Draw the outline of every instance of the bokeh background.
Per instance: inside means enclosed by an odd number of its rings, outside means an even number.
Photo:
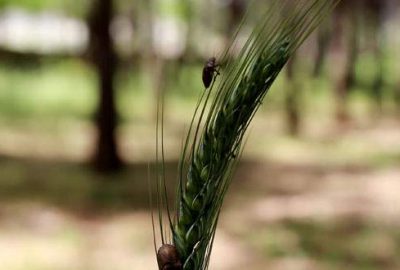
[[[248,0],[0,0],[0,270],[106,270],[157,269],[153,247],[148,194],[148,169],[154,162],[156,100],[161,93],[165,95],[165,139],[168,185],[172,189],[183,136],[198,96],[202,92],[201,71],[205,60],[221,52],[247,9]],[[251,126],[243,158],[223,209],[210,269],[328,270],[332,269],[365,270],[371,269],[400,270],[400,31],[399,0],[344,0],[298,52],[281,74]],[[257,1],[261,11],[267,1]]]

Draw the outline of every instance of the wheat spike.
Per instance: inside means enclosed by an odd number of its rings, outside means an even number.
[[[336,4],[337,0],[273,0],[264,16],[259,20],[248,40],[237,57],[232,61],[232,47],[228,49],[220,61],[226,64],[221,67],[221,73],[222,77],[215,93],[211,91],[204,92],[196,109],[184,146],[180,166],[180,175],[177,199],[176,220],[169,224],[172,230],[173,242],[178,251],[184,270],[200,270],[208,268],[210,256],[221,206],[226,192],[231,181],[233,172],[242,150],[242,143],[248,127],[268,91],[278,75],[294,51],[298,48],[324,17]]]

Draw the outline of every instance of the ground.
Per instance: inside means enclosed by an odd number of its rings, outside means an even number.
[[[347,269],[351,270],[372,269],[396,270],[400,268],[400,195],[400,154],[400,123],[395,119],[355,125],[339,134],[309,128],[297,139],[285,136],[278,132],[266,132],[271,129],[270,124],[263,124],[263,118],[257,118],[249,137],[246,150],[225,203],[218,231],[210,269],[219,270],[229,269],[314,270]],[[59,151],[52,146],[35,157],[28,157],[29,147],[39,147],[28,143],[26,147],[14,146],[2,139],[0,148],[14,154],[1,157],[0,256],[0,269],[17,270],[64,270],[105,270],[156,269],[147,194],[147,180],[148,164],[142,160],[146,152],[131,156],[130,165],[118,175],[102,176],[90,171],[78,158],[83,158],[85,150],[68,158],[68,151]],[[139,126],[122,128],[121,136],[129,149],[140,149],[139,144],[129,146],[130,142],[147,141]],[[172,155],[167,167],[169,176],[174,175],[176,164]],[[24,138],[24,133],[9,127],[0,137],[5,138],[10,132]],[[85,146],[85,136],[77,138]],[[45,140],[37,130],[38,141]],[[176,142],[172,140],[172,149]]]

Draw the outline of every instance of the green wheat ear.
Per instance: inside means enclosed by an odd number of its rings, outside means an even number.
[[[179,171],[179,183],[177,196],[176,215],[173,221],[169,218],[169,225],[172,232],[172,241],[179,254],[184,270],[202,270],[208,268],[209,261],[221,206],[225,195],[232,178],[232,174],[242,150],[242,144],[247,128],[268,91],[278,75],[292,54],[318,25],[323,18],[336,4],[338,0],[272,0],[267,10],[260,20],[256,21],[256,26],[238,56],[234,57],[233,46],[238,40],[233,41],[231,46],[219,60],[220,63],[227,63],[221,67],[221,78],[217,87],[213,87],[203,93],[197,106],[184,144]],[[161,205],[165,205],[166,199],[166,191],[159,198]],[[161,175],[159,183],[161,191],[165,185]],[[242,27],[248,22],[245,18]],[[160,216],[160,224],[164,223]],[[167,242],[163,235],[163,243]],[[161,232],[166,228],[161,227]]]

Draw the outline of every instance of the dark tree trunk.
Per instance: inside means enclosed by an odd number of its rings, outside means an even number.
[[[246,8],[246,1],[242,0],[231,0],[229,4],[229,11],[228,28],[228,32],[229,36],[233,36],[244,16]]]
[[[376,66],[377,67],[376,74],[372,87],[372,94],[374,98],[376,106],[376,110],[378,114],[382,113],[384,109],[384,73],[385,75],[384,66],[384,56],[383,49],[385,46],[384,23],[385,17],[384,10],[385,12],[385,4],[389,4],[387,3],[375,0],[371,0],[367,8],[367,22],[369,22],[369,27],[371,28],[373,53],[375,58]]]
[[[299,85],[296,80],[294,73],[294,64],[296,60],[296,55],[293,55],[289,61],[287,65],[287,82],[285,102],[286,114],[288,129],[289,134],[293,136],[298,136],[300,129],[300,123],[299,100],[299,91],[301,91]]]
[[[348,38],[346,51],[347,55],[347,64],[345,70],[344,80],[345,94],[347,95],[355,85],[356,83],[355,73],[357,60],[359,55],[359,41],[360,35],[359,18],[361,10],[361,6],[357,3],[352,7],[356,10],[354,11],[349,7],[347,11],[347,15],[348,19],[347,27],[349,31],[348,34]]]
[[[320,26],[318,30],[317,41],[317,51],[313,73],[314,78],[315,77],[319,77],[321,75],[325,61],[327,57],[329,46],[331,39],[332,35],[331,26],[332,22],[331,23],[331,20],[325,22]]]
[[[98,134],[97,139],[97,148],[93,160],[93,162],[96,168],[103,171],[113,171],[118,169],[122,163],[118,153],[115,132],[117,124],[117,115],[115,103],[114,82],[114,78],[117,61],[110,32],[110,26],[113,14],[113,5],[112,0],[93,0],[93,5],[88,23],[90,30],[90,54],[97,73],[99,86],[100,95],[98,107],[96,114],[96,125]]]
[[[394,97],[397,109],[398,114],[400,117],[400,81],[394,88]]]
[[[337,20],[336,30],[339,35],[344,35],[346,38],[344,50],[346,55],[346,64],[343,76],[336,85],[336,97],[337,101],[336,118],[339,125],[347,125],[350,120],[350,117],[347,106],[349,94],[356,82],[355,75],[355,69],[359,51],[359,21],[361,2],[357,1],[348,2],[344,1],[340,7],[339,14],[336,14],[338,18],[345,22],[344,25]]]

